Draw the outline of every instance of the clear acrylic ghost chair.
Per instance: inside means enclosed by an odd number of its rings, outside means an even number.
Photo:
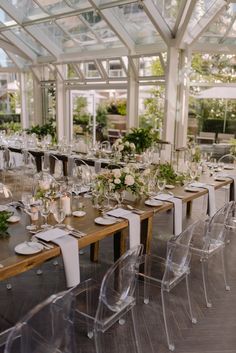
[[[221,253],[222,269],[225,287],[226,290],[230,290],[227,280],[227,276],[225,262],[225,243],[226,229],[225,224],[231,208],[233,203],[231,202],[226,204],[220,209],[207,221],[199,221],[198,226],[195,228],[190,249],[191,253],[200,257],[200,259],[202,270],[202,274],[204,294],[207,307],[212,307],[212,303],[209,299],[208,290],[208,262],[210,258],[220,252]]]
[[[23,159],[22,161],[23,163],[21,167],[21,191],[29,191],[31,192],[33,188],[33,180],[34,176],[37,172],[37,170],[36,161],[33,155],[29,152],[25,150],[23,152]]]
[[[167,316],[168,304],[168,298],[165,294],[170,292],[173,288],[183,280],[186,282],[187,296],[189,309],[190,319],[192,323],[196,323],[197,321],[193,315],[189,287],[188,277],[190,273],[190,268],[189,266],[191,257],[189,249],[193,231],[197,223],[193,223],[178,236],[169,241],[167,245],[167,259],[152,255],[145,254],[142,259],[142,263],[144,264],[144,270],[138,274],[144,278],[144,303],[149,304],[149,294],[150,282],[153,282],[158,285],[161,289],[162,308],[168,347],[172,352],[175,348]]]
[[[137,335],[136,324],[133,310],[136,302],[135,299],[135,289],[137,280],[137,276],[140,261],[140,257],[144,246],[140,245],[127,251],[107,272],[104,277],[101,285],[92,279],[85,281],[72,291],[76,298],[75,311],[75,320],[83,321],[86,325],[88,332],[88,337],[91,338],[94,336],[96,351],[96,353],[104,353],[104,348],[102,338],[103,334],[114,324],[119,321],[121,325],[125,322],[123,318],[126,313],[131,311],[133,329],[137,352],[139,352],[138,336]]]
[[[74,353],[75,351],[73,328],[73,295],[69,292],[64,292],[52,296],[32,309],[27,315],[14,326],[9,335],[6,343],[4,353]]]
[[[62,180],[64,177],[63,161],[59,159],[54,155],[50,154],[49,158],[50,168],[50,173],[54,178],[56,180]]]
[[[229,244],[230,242],[230,235],[235,234],[236,228],[236,202],[234,201],[233,200],[232,205],[229,211],[228,216],[226,219],[225,225],[226,229],[226,243]]]

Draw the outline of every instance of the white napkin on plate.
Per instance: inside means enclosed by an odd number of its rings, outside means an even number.
[[[61,251],[63,260],[66,279],[67,285],[68,288],[73,287],[79,284],[80,282],[80,272],[79,255],[79,251],[78,240],[73,237],[69,235],[64,235],[53,240],[53,243],[58,244],[56,245],[60,246]]]
[[[36,237],[45,241],[52,241],[58,238],[63,236],[68,235],[68,231],[63,230],[58,228],[54,228],[52,229],[51,229],[37,233],[35,235]]]
[[[215,193],[215,189],[213,185],[209,185],[204,183],[198,182],[194,182],[190,184],[191,186],[199,188],[204,188],[208,190],[208,214],[211,218],[216,212],[216,206]]]
[[[130,248],[132,248],[140,244],[141,240],[141,229],[140,216],[131,212],[132,211],[125,210],[121,208],[117,208],[106,213],[109,215],[120,218],[120,217],[128,220],[129,222],[129,242]]]
[[[182,201],[180,198],[176,198],[171,195],[167,194],[160,194],[156,196],[155,195],[154,199],[170,202],[174,204],[174,235],[179,235],[182,231]]]

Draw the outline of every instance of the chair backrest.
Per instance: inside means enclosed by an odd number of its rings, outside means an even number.
[[[142,244],[136,247],[129,250],[109,269],[104,277],[102,282],[100,291],[99,302],[96,314],[95,322],[102,322],[110,316],[111,317],[126,307],[134,302],[134,292],[136,284],[136,275],[138,272],[143,248]]]
[[[33,155],[29,152],[25,150],[23,152],[23,167],[29,174],[29,172],[33,174],[37,172],[36,160],[35,159]]]
[[[64,175],[63,164],[62,160],[61,160],[54,155],[52,154],[51,153],[49,157],[50,169],[50,173],[56,180],[59,179],[63,178]]]
[[[189,264],[191,257],[189,250],[191,241],[195,227],[198,225],[198,222],[195,222],[188,227],[179,235],[170,241],[168,242],[167,249],[166,269],[163,278],[163,284],[165,285],[170,284],[171,280],[173,280],[173,276],[178,277],[185,273],[189,268]]]
[[[203,235],[204,239],[204,245],[203,250],[208,251],[210,251],[213,245],[224,241],[226,233],[226,225],[227,219],[230,213],[230,211],[233,205],[233,202],[228,202],[230,203],[227,203],[215,213],[207,223],[207,228],[205,234]]]
[[[216,133],[214,132],[207,132],[201,131],[199,134],[200,137],[213,138],[215,138]]]
[[[74,353],[73,326],[73,305],[74,301],[73,296],[69,291],[54,295],[53,295],[42,303],[38,305],[33,309],[21,320],[15,325],[7,339],[5,347],[4,353],[56,353]]]
[[[234,134],[220,133],[219,132],[217,136],[217,140],[220,144],[220,142],[225,142],[223,141],[229,142],[229,140],[234,139]]]
[[[225,154],[227,155],[223,155],[218,161],[218,163],[223,163],[227,165],[228,164],[236,164],[236,157],[234,155],[230,154]]]

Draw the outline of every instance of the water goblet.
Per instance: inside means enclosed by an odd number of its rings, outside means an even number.
[[[49,228],[50,226],[47,222],[48,217],[50,213],[50,200],[45,199],[40,206],[40,212],[44,219],[44,224],[40,226],[42,227],[40,228]]]
[[[64,220],[66,215],[65,214],[65,213],[63,209],[59,207],[55,207],[53,211],[53,215],[57,223],[56,225],[57,227],[61,227],[63,226],[62,223]]]
[[[166,184],[166,180],[163,178],[158,178],[157,182],[157,186],[159,190],[158,194],[161,194],[165,188]]]

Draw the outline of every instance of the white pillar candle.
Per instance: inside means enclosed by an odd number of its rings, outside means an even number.
[[[66,196],[61,197],[61,206],[66,216],[72,215],[71,214],[71,201],[70,197],[65,195]]]

